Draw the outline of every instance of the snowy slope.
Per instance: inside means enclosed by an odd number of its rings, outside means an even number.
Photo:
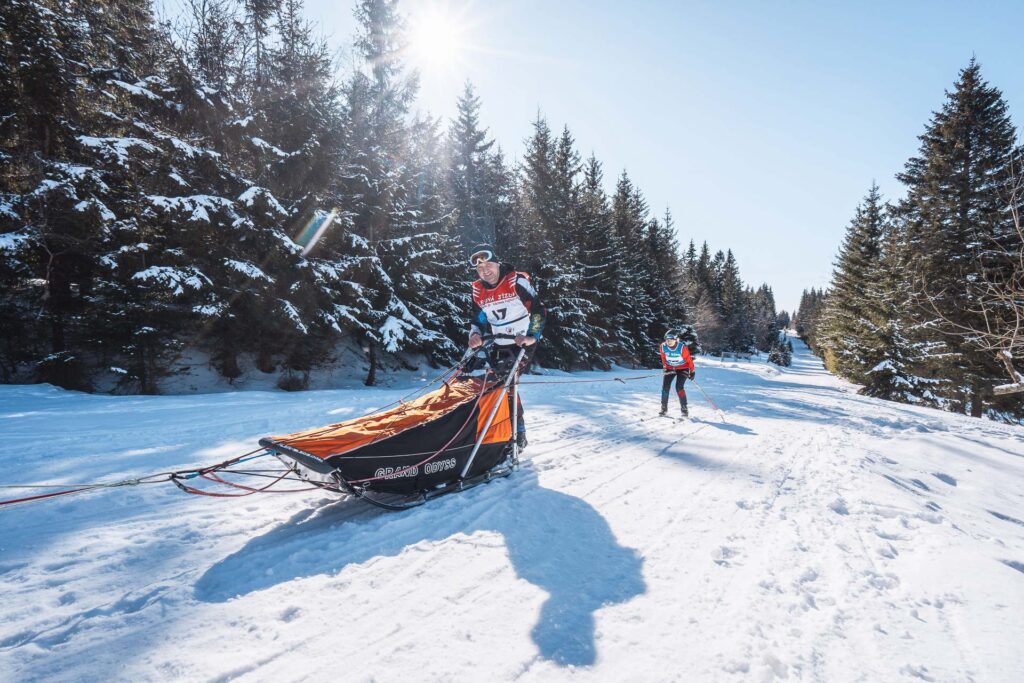
[[[781,371],[758,363],[698,361],[698,381],[725,412],[724,423],[692,388],[693,422],[647,419],[657,411],[659,380],[524,385],[531,439],[525,469],[513,476],[405,513],[385,513],[317,492],[223,500],[184,495],[171,485],[120,489],[0,510],[0,680],[409,681],[522,679],[527,681],[858,680],[1020,681],[1024,673],[1024,429],[859,397],[798,345],[794,367]],[[402,395],[398,390],[344,390],[296,394],[253,392],[180,397],[85,396],[48,387],[0,387],[2,483],[93,481],[208,463],[251,448],[259,436],[345,419]],[[584,373],[570,379],[609,379],[603,373]]]

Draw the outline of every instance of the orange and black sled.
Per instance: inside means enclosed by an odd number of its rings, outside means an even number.
[[[446,382],[441,388],[385,412],[284,436],[268,437],[260,440],[260,445],[313,471],[330,477],[343,489],[376,505],[390,509],[402,509],[420,504],[432,498],[507,475],[514,469],[517,457],[513,428],[515,400],[508,399],[516,391],[515,372],[499,379],[475,377],[459,378]]]

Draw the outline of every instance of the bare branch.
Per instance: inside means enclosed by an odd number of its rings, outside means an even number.
[[[973,293],[975,304],[965,310],[975,315],[981,322],[973,324],[952,320],[942,309],[938,302],[953,294],[948,288],[932,294],[923,286],[916,288],[921,292],[929,314],[934,314],[941,325],[937,328],[945,334],[958,337],[964,342],[984,351],[994,353],[1005,368],[1011,383],[994,388],[993,392],[997,395],[1024,392],[1024,376],[1014,368],[1014,360],[1024,361],[1024,227],[1021,216],[1021,205],[1024,201],[1024,148],[1019,146],[1010,162],[1010,176],[1008,206],[1016,238],[1008,245],[996,243],[997,251],[1006,258],[1006,267],[994,275],[979,266],[979,281],[965,283],[967,291]]]

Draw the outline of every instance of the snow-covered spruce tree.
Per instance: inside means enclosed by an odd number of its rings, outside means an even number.
[[[153,27],[147,2],[117,2],[70,4],[19,3],[10,9],[20,14],[8,45],[13,57],[21,51],[25,59],[17,59],[20,102],[28,106],[24,128],[14,116],[14,140],[33,162],[23,167],[20,201],[23,240],[18,240],[24,283],[42,282],[37,294],[20,285],[13,288],[31,299],[38,295],[44,328],[35,330],[54,352],[40,364],[39,379],[87,389],[92,367],[113,361],[118,364],[112,369],[144,392],[153,391],[168,351],[173,351],[176,334],[195,302],[190,297],[206,284],[191,271],[153,279],[165,287],[143,285],[143,275],[161,259],[158,230],[147,219],[152,191],[176,182],[171,176],[176,159],[196,157],[196,149],[167,130],[184,105],[168,99],[168,45]],[[150,265],[139,271],[123,269],[119,259],[144,254]],[[49,82],[50,94],[43,93],[34,83]],[[183,254],[171,253],[169,259],[181,259]]]
[[[864,355],[879,361],[865,372],[865,376],[860,381],[864,383],[861,393],[868,396],[910,403],[934,404],[930,390],[931,381],[914,375],[913,368],[917,360],[917,347],[910,343],[905,329],[910,322],[909,312],[912,306],[907,250],[900,223],[896,221],[887,221],[881,240],[879,256],[867,273],[863,314],[865,327],[872,333],[865,338]]]
[[[838,254],[832,278],[828,305],[822,314],[821,342],[828,369],[845,378],[860,383],[864,382],[869,371],[882,361],[880,330],[868,314],[875,293],[872,288],[875,283],[871,278],[878,272],[883,235],[886,231],[886,209],[877,186],[873,183],[868,193],[856,210]]]
[[[720,312],[719,289],[714,265],[708,244],[704,242],[694,265],[693,292],[690,306],[694,323],[700,334],[702,351],[706,353],[718,353],[722,350],[724,342],[724,329]]]
[[[795,317],[796,321],[796,331],[798,335],[814,353],[821,355],[819,343],[819,320],[829,294],[824,290],[811,289],[803,291],[799,307]]]
[[[488,155],[485,191],[490,200],[491,220],[494,227],[494,245],[503,257],[520,251],[518,235],[515,231],[515,210],[518,200],[518,191],[516,173],[506,162],[503,152],[500,147],[492,154]]]
[[[587,323],[597,311],[596,303],[582,293],[586,272],[582,259],[581,190],[580,176],[582,171],[581,158],[575,148],[575,142],[568,128],[564,127],[555,149],[554,162],[553,215],[560,217],[549,228],[553,233],[551,241],[559,258],[554,259],[558,272],[548,279],[550,292],[555,293],[553,304],[558,308],[557,323],[554,327],[562,358],[561,367],[589,369],[601,364],[598,332]]]
[[[221,211],[208,214],[228,223],[215,231],[213,243],[197,240],[205,251],[196,257],[204,263],[215,294],[211,303],[197,309],[204,318],[188,343],[210,351],[220,372],[229,379],[241,375],[240,354],[251,353],[263,373],[283,366],[282,387],[304,388],[311,368],[326,357],[332,342],[330,322],[324,314],[332,302],[320,282],[313,262],[289,236],[299,236],[302,224],[322,203],[341,138],[337,122],[337,93],[331,83],[330,65],[322,42],[315,39],[301,16],[301,2],[246,4],[244,20],[249,40],[259,42],[258,49],[249,50],[240,36],[209,37],[242,24],[231,7],[218,3],[193,5],[194,14],[184,42],[185,58],[192,69],[179,74],[179,90],[195,95],[185,111],[189,136],[210,146],[217,154],[217,168],[176,174],[184,181],[170,199],[169,208],[189,205],[206,194],[209,201],[219,200]],[[276,25],[273,49],[267,47],[271,19]],[[189,225],[182,216],[171,211],[166,220]],[[213,43],[214,56],[205,53]]]
[[[552,257],[554,248],[550,241],[552,232],[550,228],[556,219],[553,196],[555,183],[554,172],[555,142],[546,120],[539,114],[533,124],[533,134],[525,141],[526,147],[518,174],[518,189],[515,206],[515,244],[508,256],[517,267],[530,271],[534,277],[543,277],[540,272],[546,261]]]
[[[770,349],[768,353],[767,361],[782,367],[790,367],[792,364],[792,343],[786,338],[780,338]]]
[[[281,0],[242,0],[245,18],[245,31],[248,38],[248,50],[252,55],[246,66],[246,78],[236,85],[243,88],[248,100],[258,108],[266,95],[270,56],[269,44],[273,20],[281,5]]]
[[[622,247],[620,276],[618,317],[622,321],[629,345],[626,349],[635,362],[652,367],[657,361],[657,349],[648,335],[654,318],[651,301],[648,296],[646,284],[648,267],[645,240],[648,221],[648,206],[640,190],[634,186],[625,170],[618,180],[612,203],[613,219],[619,243]]]
[[[582,278],[578,260],[579,246],[576,242],[579,199],[578,176],[582,166],[567,128],[559,139],[554,138],[545,120],[539,114],[534,123],[534,133],[528,140],[520,172],[520,191],[516,209],[520,243],[515,265],[530,272],[548,316],[544,345],[538,352],[539,362],[560,367],[591,367],[597,343],[585,324],[591,303],[579,296]]]
[[[648,226],[645,243],[648,262],[648,277],[645,283],[654,318],[648,328],[648,338],[655,342],[660,341],[665,331],[671,328],[679,329],[691,323],[686,304],[686,292],[687,272],[681,257],[675,231],[675,224],[670,210],[667,207],[662,221],[651,220]]]
[[[778,318],[775,307],[774,295],[771,288],[767,284],[763,284],[752,293],[750,298],[751,332],[755,342],[755,346],[759,351],[766,352],[770,351],[771,347],[779,342],[779,329]]]
[[[84,62],[91,49],[88,23],[77,16],[78,4],[16,0],[0,5],[0,49],[3,55],[0,100],[0,149],[3,171],[0,177],[0,218],[2,222],[0,303],[3,313],[4,376],[26,377],[25,370],[39,362],[37,378],[71,388],[84,389],[90,386],[82,365],[81,316],[91,285],[91,270],[105,214],[97,213],[91,199],[104,185],[87,160],[89,151],[77,139],[97,115],[90,66]],[[93,207],[92,220],[78,220],[78,207]]]
[[[347,139],[343,123],[341,93],[335,82],[331,61],[324,40],[315,37],[309,24],[302,17],[300,0],[282,0],[276,12],[276,42],[268,48],[262,89],[253,122],[258,139],[251,137],[249,151],[262,157],[260,173],[273,197],[278,197],[288,210],[286,230],[293,235],[306,225],[320,233],[320,242],[302,240],[304,257],[295,276],[282,281],[287,285],[274,293],[280,308],[294,311],[293,321],[279,321],[277,328],[288,332],[290,347],[284,358],[285,382],[291,377],[305,378],[311,368],[348,335],[365,331],[370,314],[368,301],[347,277],[359,272],[359,247],[346,233],[349,226],[344,209],[347,197],[336,191],[336,175],[344,166]],[[328,232],[336,239],[323,240]]]
[[[792,321],[790,315],[787,311],[783,310],[777,314],[776,326],[780,330],[788,330],[790,327]]]
[[[493,244],[495,239],[496,202],[499,198],[494,191],[495,179],[490,176],[495,172],[491,149],[495,142],[488,139],[486,128],[481,127],[479,117],[480,101],[471,84],[467,82],[457,102],[457,114],[451,125],[448,136],[448,152],[447,193],[453,208],[457,213],[455,231],[464,249],[470,249],[475,245],[483,243]]]
[[[448,204],[444,190],[445,174],[438,122],[429,120],[415,120],[410,127],[411,135],[406,167],[412,190],[406,199],[407,219],[393,226],[396,237],[380,241],[378,249],[384,269],[391,276],[396,294],[406,306],[413,319],[423,323],[417,328],[406,315],[392,320],[390,328],[384,330],[384,348],[390,352],[409,331],[417,336],[406,347],[428,355],[434,363],[450,363],[459,352],[465,334],[467,315],[470,305],[470,288],[468,282],[472,274],[459,239],[453,232],[455,212]]]
[[[448,317],[418,317],[412,309],[435,294],[425,290],[422,279],[417,277],[415,268],[427,262],[453,268],[462,258],[447,241],[445,223],[450,210],[441,202],[425,196],[421,192],[428,184],[434,192],[440,185],[434,180],[421,184],[431,173],[416,165],[413,141],[418,135],[436,134],[408,121],[409,111],[417,89],[417,75],[406,73],[400,57],[404,46],[402,21],[395,0],[362,0],[355,9],[360,28],[357,46],[362,65],[345,85],[345,123],[348,136],[344,177],[337,186],[346,199],[346,216],[355,234],[366,240],[378,255],[378,267],[364,270],[369,279],[358,283],[372,304],[367,332],[362,341],[369,351],[370,370],[366,384],[374,383],[379,345],[389,353],[438,351],[439,337]]]
[[[783,358],[783,346],[784,342],[780,340],[773,344],[768,351],[767,362],[782,366],[785,365]]]
[[[1016,133],[1000,91],[983,80],[979,64],[973,59],[960,73],[940,111],[934,113],[921,138],[919,155],[908,160],[899,178],[908,188],[907,196],[900,206],[900,217],[905,221],[911,269],[916,274],[913,314],[918,341],[932,344],[919,373],[942,381],[938,388],[950,408],[981,417],[988,401],[999,410],[1024,411],[1024,401],[1019,395],[993,401],[991,387],[1005,381],[1005,370],[996,355],[978,348],[957,326],[984,330],[975,282],[1013,266],[1005,251],[1015,237],[1009,200],[1012,184],[1011,164],[1015,148]]]
[[[734,255],[729,249],[722,267],[721,284],[721,311],[725,328],[725,350],[731,351],[746,352],[751,350],[753,340],[750,327],[749,297],[744,287]]]
[[[592,304],[587,317],[587,326],[597,343],[597,354],[594,362],[599,368],[607,369],[613,360],[623,362],[630,359],[627,349],[631,347],[618,306],[618,292],[621,286],[622,251],[603,184],[603,174],[600,162],[592,154],[585,164],[578,214],[579,264],[581,268],[580,295]]]
[[[149,238],[140,242],[131,229],[118,237],[123,243],[102,262],[114,265],[108,277],[113,291],[128,290],[132,301],[152,302],[144,307],[166,322],[168,305],[189,315],[174,332],[175,344],[208,349],[224,377],[235,378],[242,372],[237,358],[241,352],[258,352],[260,369],[271,370],[276,355],[307,373],[314,357],[311,329],[315,291],[298,247],[289,240],[290,212],[269,189],[250,180],[255,177],[274,188],[273,168],[287,155],[275,145],[254,135],[248,126],[265,115],[237,116],[247,106],[232,96],[229,84],[218,90],[185,68],[172,45],[165,52],[176,57],[159,77],[135,84],[135,130],[151,137],[153,146],[159,150],[159,173],[145,174],[130,157],[126,161],[131,178],[141,178],[137,232]],[[118,180],[120,187],[133,187],[131,179]]]

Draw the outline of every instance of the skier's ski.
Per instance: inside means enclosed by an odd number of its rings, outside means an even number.
[[[687,422],[691,418],[687,417],[672,416],[665,414],[659,414],[640,418],[640,421],[643,422],[660,418],[668,420],[675,422]]]

